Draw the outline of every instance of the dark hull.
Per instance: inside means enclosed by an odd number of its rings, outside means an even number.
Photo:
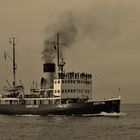
[[[120,99],[111,99],[113,100],[99,101],[94,101],[82,103],[78,103],[60,104],[56,104],[38,105],[20,105],[22,104],[14,105],[7,105],[1,104],[0,107],[0,114],[11,115],[23,115],[27,114],[36,115],[74,115],[91,114],[98,114],[102,112],[113,113],[115,112],[118,113],[120,112]]]

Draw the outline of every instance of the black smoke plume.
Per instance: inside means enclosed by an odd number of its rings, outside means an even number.
[[[53,62],[56,57],[56,51],[54,48],[54,44],[48,42],[55,42],[56,38],[55,34],[59,32],[60,38],[60,43],[64,44],[66,45],[60,45],[60,58],[63,57],[63,50],[66,48],[70,47],[79,42],[84,42],[87,38],[89,42],[100,41],[109,41],[116,36],[118,32],[118,28],[117,23],[118,19],[116,18],[115,20],[114,15],[116,14],[116,10],[114,13],[113,9],[107,10],[110,8],[106,7],[105,11],[103,8],[97,9],[99,8],[94,8],[94,13],[92,8],[86,11],[79,13],[74,12],[70,11],[71,12],[65,12],[57,17],[57,21],[56,19],[55,22],[51,23],[51,25],[47,26],[46,31],[46,38],[44,42],[44,49],[42,53],[43,55],[43,60],[46,62]]]
[[[44,61],[49,63],[53,62],[53,61],[56,57],[57,52],[56,51],[56,45],[52,42],[56,42],[56,36],[57,32],[59,34],[60,48],[60,58],[64,57],[63,56],[63,50],[68,47],[70,47],[75,40],[78,32],[77,26],[75,22],[77,20],[73,19],[75,18],[73,14],[71,13],[67,13],[67,15],[63,15],[60,17],[60,21],[58,21],[54,24],[53,24],[48,27],[47,27],[46,31],[47,33],[47,37],[44,42],[44,49],[42,53],[43,55],[43,59]]]

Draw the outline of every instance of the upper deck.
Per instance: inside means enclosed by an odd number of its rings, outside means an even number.
[[[78,73],[70,72],[68,73],[61,73],[60,72],[59,77],[58,79],[54,79],[54,96],[61,96],[62,99],[67,98],[83,98],[88,99],[86,98],[91,99],[92,97],[92,76],[91,74],[83,73]]]

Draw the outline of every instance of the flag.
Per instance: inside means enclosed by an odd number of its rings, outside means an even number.
[[[56,45],[54,43],[54,48],[56,51]]]
[[[4,52],[4,58],[6,61],[7,54],[6,56],[6,52]]]

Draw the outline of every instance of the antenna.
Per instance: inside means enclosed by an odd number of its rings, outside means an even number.
[[[13,37],[10,37],[9,39],[9,43],[12,44],[13,50],[13,86],[17,85],[16,84],[16,68],[17,70],[15,59],[16,59],[15,56],[15,50],[16,42],[17,38]]]

